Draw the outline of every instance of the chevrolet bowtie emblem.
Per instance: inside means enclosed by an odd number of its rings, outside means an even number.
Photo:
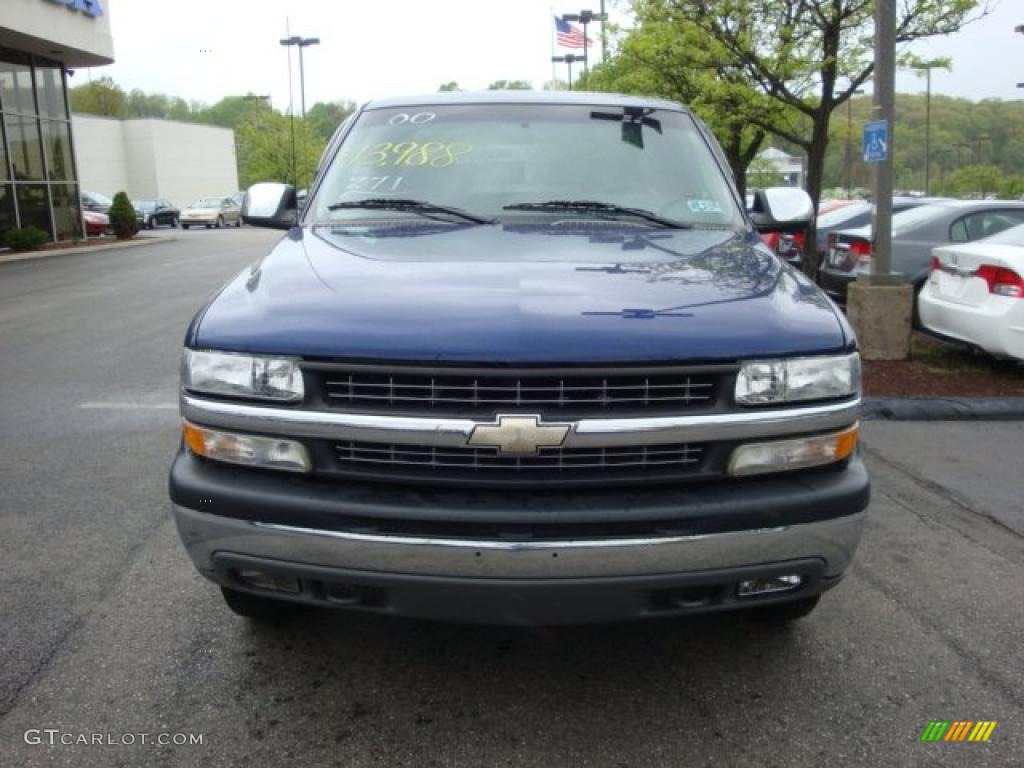
[[[561,446],[572,428],[572,424],[542,424],[540,416],[522,416],[498,415],[496,424],[479,424],[474,427],[468,440],[469,445],[477,447],[497,447],[500,454],[510,454],[527,455],[536,454],[540,448]]]

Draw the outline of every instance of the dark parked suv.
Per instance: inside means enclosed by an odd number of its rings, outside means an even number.
[[[245,221],[288,230],[272,251],[232,280],[199,310],[186,334],[181,383],[182,444],[170,473],[170,492],[181,537],[199,572],[220,585],[231,609],[256,619],[289,602],[459,621],[548,624],[634,619],[743,608],[765,619],[798,619],[847,572],[860,537],[869,495],[868,477],[857,453],[860,374],[856,340],[844,319],[818,288],[761,244],[756,228],[800,228],[810,219],[810,200],[796,190],[763,190],[745,211],[716,142],[702,123],[677,103],[603,94],[494,92],[371,102],[356,112],[330,142],[301,213],[292,187],[261,183],[247,191]]]

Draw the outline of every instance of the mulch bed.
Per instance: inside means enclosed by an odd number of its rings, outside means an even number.
[[[912,341],[911,359],[907,361],[863,361],[864,396],[873,397],[937,398],[948,397],[1024,397],[1024,364],[999,361],[966,347],[941,341],[916,332]]]

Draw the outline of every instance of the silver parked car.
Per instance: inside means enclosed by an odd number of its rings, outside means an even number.
[[[929,276],[933,248],[951,243],[970,242],[987,237],[1024,222],[1024,203],[1016,201],[952,200],[931,203],[893,215],[892,268],[919,291]],[[845,304],[847,288],[858,276],[869,271],[873,252],[871,226],[835,231],[830,234],[828,254],[819,273],[819,282],[831,297],[841,304]]]
[[[230,225],[237,227],[242,226],[240,206],[234,202],[231,197],[210,197],[197,200],[181,212],[180,221],[183,228],[188,229],[192,226],[204,226],[208,228],[214,227],[219,228]]]

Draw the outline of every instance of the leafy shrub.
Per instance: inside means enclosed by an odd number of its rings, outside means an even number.
[[[7,246],[16,251],[31,251],[38,248],[51,239],[49,235],[46,231],[30,225],[22,228],[15,228],[6,232],[3,237],[3,241]]]
[[[136,213],[126,193],[122,191],[115,195],[108,214],[111,227],[118,239],[130,239],[138,231]]]

